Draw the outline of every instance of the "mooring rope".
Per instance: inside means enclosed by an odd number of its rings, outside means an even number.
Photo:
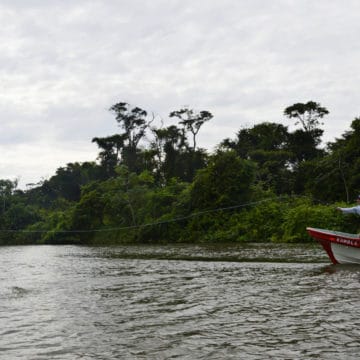
[[[307,196],[299,195],[287,195],[283,196],[279,196],[276,198],[269,198],[236,205],[231,206],[205,210],[193,213],[188,215],[167,220],[153,222],[144,224],[119,227],[105,228],[96,229],[78,230],[38,230],[16,229],[0,229],[0,233],[33,233],[37,234],[52,233],[63,234],[88,233],[111,232],[116,231],[136,229],[160,225],[177,222],[185,220],[202,215],[222,211],[226,211],[255,205],[266,202],[273,201],[276,199],[303,198],[311,199]]]

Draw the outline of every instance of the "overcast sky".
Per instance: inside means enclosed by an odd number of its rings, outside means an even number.
[[[224,138],[233,138],[240,128],[265,121],[278,122],[288,125],[293,123],[283,117],[284,108],[297,102],[315,101],[328,108],[330,115],[326,117],[324,141],[329,141],[341,136],[355,117],[360,116],[360,80],[359,75],[360,53],[360,1],[356,0],[91,0],[0,0],[0,127],[0,178],[19,178],[22,186],[48,178],[54,174],[57,168],[70,162],[95,161],[98,151],[91,138],[116,134],[116,123],[108,108],[117,102],[124,101],[156,114],[167,122],[169,112],[186,105],[199,111],[208,109],[215,117],[201,129],[197,145],[211,150]]]

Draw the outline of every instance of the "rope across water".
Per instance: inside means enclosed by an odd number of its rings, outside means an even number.
[[[281,196],[274,198],[275,197],[245,203],[231,206],[212,209],[205,210],[193,213],[188,215],[167,220],[159,221],[148,223],[136,225],[123,226],[108,228],[93,229],[83,230],[37,230],[15,229],[0,229],[0,232],[5,233],[33,233],[37,234],[52,233],[69,233],[67,234],[76,233],[90,233],[107,232],[111,232],[125,230],[137,229],[154,226],[177,222],[185,220],[206,214],[223,211],[227,211],[256,205],[267,202],[271,201],[278,200],[293,198],[310,198],[306,196],[296,195],[291,196]]]

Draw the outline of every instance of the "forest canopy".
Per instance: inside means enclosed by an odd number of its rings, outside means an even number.
[[[330,111],[317,102],[295,103],[284,110],[284,115],[294,121],[295,128],[291,131],[280,122],[265,122],[249,127],[243,127],[234,135],[221,141],[213,153],[198,147],[198,133],[212,121],[213,115],[209,110],[196,110],[186,107],[169,113],[169,123],[178,120],[178,124],[154,126],[154,116],[141,108],[121,101],[110,107],[118,127],[117,133],[106,137],[95,137],[91,140],[98,148],[98,157],[91,162],[75,162],[59,168],[54,175],[26,190],[18,189],[16,180],[0,179],[1,208],[0,227],[0,244],[80,244],[103,245],[131,243],[216,242],[311,241],[305,231],[306,226],[331,228],[336,230],[357,231],[357,221],[352,217],[341,217],[334,209],[337,204],[350,203],[360,191],[360,118],[353,119],[349,130],[329,144],[322,144],[323,124]]]

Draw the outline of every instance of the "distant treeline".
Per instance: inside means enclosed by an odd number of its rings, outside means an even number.
[[[153,125],[155,116],[142,109],[120,102],[110,108],[118,125],[118,133],[108,137],[96,137],[91,140],[99,147],[99,156],[94,162],[70,163],[58,169],[53,177],[34,185],[26,191],[17,189],[17,182],[6,179],[0,180],[0,244],[62,244],[67,243],[105,245],[130,243],[215,242],[311,241],[305,231],[306,226],[327,228],[351,232],[357,230],[357,218],[344,217],[334,211],[335,205],[351,202],[360,191],[360,118],[354,119],[349,130],[334,141],[322,146],[322,121],[329,112],[317,102],[309,101],[288,106],[284,111],[285,116],[295,121],[297,128],[293,132],[280,123],[264,122],[254,126],[241,128],[233,138],[224,139],[211,154],[197,146],[197,137],[203,125],[213,118],[211,112],[184,108],[170,113],[168,117],[177,119],[178,125],[157,127]]]

